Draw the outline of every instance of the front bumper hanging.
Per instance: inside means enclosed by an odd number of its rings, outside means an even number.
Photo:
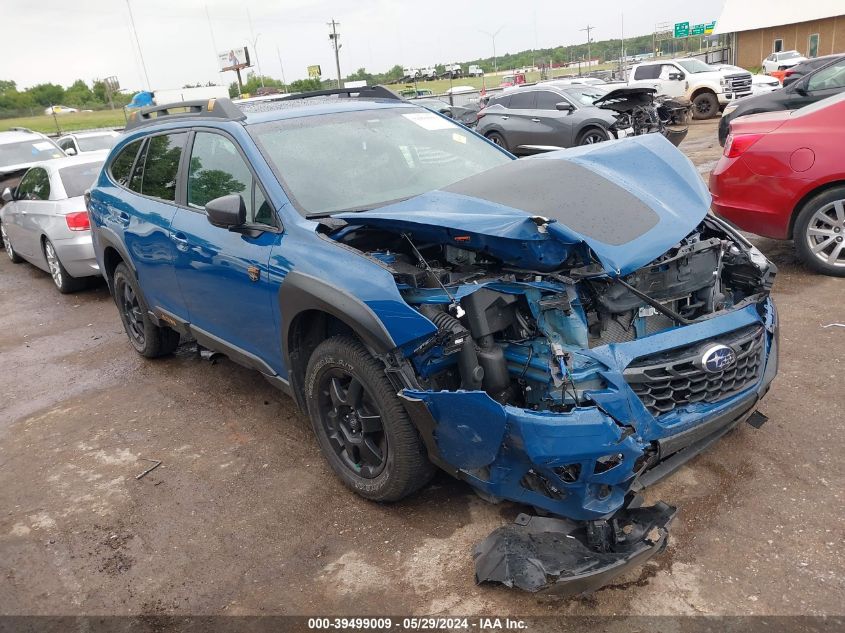
[[[595,591],[629,569],[640,565],[665,549],[668,542],[668,528],[676,514],[676,508],[659,501],[654,506],[622,509],[610,519],[585,522],[520,514],[512,525],[498,528],[474,549],[476,583],[495,582],[533,592],[541,592],[564,597]]]

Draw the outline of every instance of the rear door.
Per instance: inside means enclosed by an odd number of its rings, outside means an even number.
[[[178,252],[171,236],[170,226],[176,211],[176,194],[179,171],[188,132],[171,132],[151,136],[146,139],[137,156],[128,179],[122,174],[118,176],[114,174],[114,166],[121,158],[120,154],[111,165],[112,176],[118,178],[123,186],[118,189],[116,198],[112,200],[108,212],[110,226],[120,236],[134,264],[142,292],[151,310],[158,312],[164,311],[181,318],[188,314],[176,281],[175,268]]]
[[[176,275],[187,307],[192,330],[199,341],[207,346],[235,356],[238,361],[270,375],[282,372],[283,363],[274,306],[278,292],[278,279],[271,281],[268,269],[271,251],[280,244],[283,236],[277,216],[234,138],[217,131],[195,131],[192,140],[184,194],[185,205],[180,207],[174,219],[171,232],[179,253],[176,268]],[[230,194],[241,194],[246,206],[246,223],[254,230],[236,231],[211,224],[204,210],[206,202]]]

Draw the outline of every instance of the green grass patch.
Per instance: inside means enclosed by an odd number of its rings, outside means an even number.
[[[72,113],[53,116],[42,115],[29,117],[22,117],[6,119],[0,119],[0,131],[5,131],[15,127],[23,127],[47,134],[54,134],[96,128],[122,128],[125,124],[126,120],[122,109]]]

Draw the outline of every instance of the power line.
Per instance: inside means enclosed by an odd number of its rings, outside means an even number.
[[[137,47],[146,83],[148,91],[151,91],[151,85],[142,52],[137,32],[131,7],[130,0],[126,0],[127,6],[128,8],[131,26],[133,32]]]

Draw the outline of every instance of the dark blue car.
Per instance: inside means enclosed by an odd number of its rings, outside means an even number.
[[[660,134],[636,137],[520,160],[442,115],[396,99],[379,88],[324,92],[237,105],[222,99],[187,104],[186,110],[155,106],[136,112],[89,195],[94,247],[133,347],[147,358],[167,354],[185,337],[256,370],[291,395],[310,419],[327,461],[345,484],[369,500],[396,501],[423,487],[438,467],[474,486],[488,499],[509,499],[566,520],[583,549],[580,574],[558,571],[562,579],[592,577],[576,589],[595,587],[621,567],[607,556],[634,563],[663,547],[672,507],[640,508],[636,492],[671,472],[753,414],[777,371],[777,314],[769,294],[776,268],[738,233],[708,213],[710,194],[691,163]],[[515,555],[492,542],[476,551],[479,580],[501,580],[536,590],[557,573],[547,569],[542,581],[497,577],[495,557]],[[528,517],[513,529],[532,529]]]

